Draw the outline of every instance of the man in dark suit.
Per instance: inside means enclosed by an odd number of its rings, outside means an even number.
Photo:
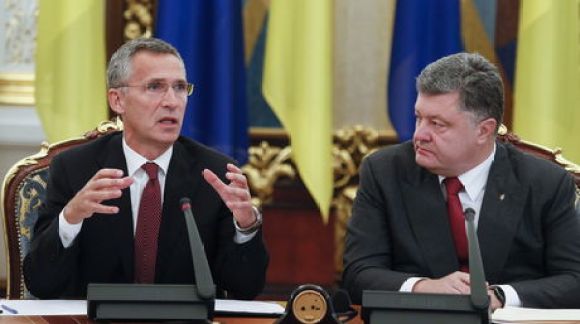
[[[253,299],[263,288],[268,260],[260,229],[261,215],[251,204],[246,178],[231,159],[196,142],[179,136],[188,96],[194,88],[187,83],[183,60],[173,46],[157,39],[136,39],[125,44],[112,56],[108,70],[108,98],[111,109],[121,116],[125,131],[104,136],[56,156],[51,163],[46,199],[35,228],[31,249],[24,262],[25,281],[31,293],[40,298],[85,297],[88,283],[194,283],[195,278],[186,225],[179,203],[180,198],[187,197],[192,200],[192,207],[215,283],[219,289],[236,298]]]
[[[492,310],[505,305],[552,308],[580,308],[580,220],[574,209],[575,185],[570,175],[556,164],[522,153],[513,147],[495,141],[503,113],[503,85],[497,69],[480,55],[461,53],[442,58],[426,67],[416,81],[418,96],[415,107],[416,125],[413,141],[385,148],[367,157],[360,169],[360,186],[354,203],[346,240],[343,282],[355,301],[360,303],[363,290],[384,290],[431,293],[470,294],[464,224],[462,217],[459,226],[449,216],[457,214],[450,207],[457,203],[460,215],[467,207],[476,210],[476,223]],[[453,192],[451,182],[458,183],[458,193]]]

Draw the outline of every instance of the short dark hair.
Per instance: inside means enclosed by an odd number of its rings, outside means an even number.
[[[183,64],[183,60],[178,51],[170,44],[162,40],[155,38],[138,38],[133,40],[128,41],[115,51],[110,60],[107,71],[107,87],[108,89],[122,86],[130,76],[131,72],[131,58],[137,53],[141,51],[145,51],[162,54],[170,54],[176,56]]]
[[[497,121],[496,132],[502,122],[504,109],[504,97],[503,82],[496,66],[477,53],[458,53],[441,58],[425,67],[416,80],[416,88],[418,93],[433,94],[442,94],[459,91],[460,109],[473,113],[478,122],[491,117]]]

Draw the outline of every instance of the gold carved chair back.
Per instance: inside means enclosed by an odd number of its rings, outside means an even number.
[[[3,221],[5,230],[4,234],[5,239],[7,262],[7,280],[6,299],[25,299],[31,297],[24,283],[22,268],[23,259],[29,250],[33,229],[37,219],[39,208],[45,198],[49,167],[52,158],[59,153],[70,148],[94,139],[105,134],[122,130],[123,125],[119,118],[114,120],[101,123],[98,127],[81,137],[69,139],[49,145],[48,143],[43,143],[38,153],[18,161],[7,173],[3,183],[0,202]]]

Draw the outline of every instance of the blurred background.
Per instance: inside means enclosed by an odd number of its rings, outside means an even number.
[[[299,284],[312,283],[333,289],[340,280],[342,241],[357,183],[357,169],[363,156],[380,147],[411,139],[414,129],[415,77],[425,65],[443,56],[462,51],[479,52],[497,65],[504,81],[506,109],[503,124],[522,138],[550,148],[562,148],[564,157],[574,162],[580,162],[579,130],[580,117],[580,0],[180,0],[0,0],[0,178],[4,177],[17,161],[38,151],[42,142],[53,143],[82,135],[112,116],[106,102],[105,73],[107,59],[123,42],[138,37],[159,37],[173,44],[183,56],[189,81],[197,86],[189,100],[182,133],[236,158],[249,178],[255,200],[264,210],[264,235],[272,257],[263,298],[283,298]],[[0,241],[0,288],[6,285],[5,241]]]

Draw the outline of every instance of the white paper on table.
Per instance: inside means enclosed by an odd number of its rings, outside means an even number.
[[[55,315],[87,315],[87,304],[86,300],[11,300],[1,299],[0,305],[4,305],[18,312],[14,314],[6,310],[0,316],[4,315],[15,316],[40,316],[44,315],[48,316]],[[219,314],[244,314],[267,315],[280,315],[284,313],[284,308],[279,304],[275,302],[255,301],[227,300],[217,299],[215,303],[215,312]]]
[[[18,312],[14,314],[4,309],[2,315],[16,316],[35,315],[39,316],[44,315],[87,315],[87,304],[86,300],[10,300],[2,299],[0,301],[0,305],[4,305]]]
[[[285,309],[279,304],[275,302],[257,301],[228,300],[221,299],[216,299],[215,308],[216,314],[242,314],[271,315],[279,315],[283,314]]]
[[[512,323],[547,323],[552,324],[563,323],[580,323],[580,309],[539,309],[515,307],[504,307],[506,308],[497,309],[492,315],[493,323],[503,324]]]

